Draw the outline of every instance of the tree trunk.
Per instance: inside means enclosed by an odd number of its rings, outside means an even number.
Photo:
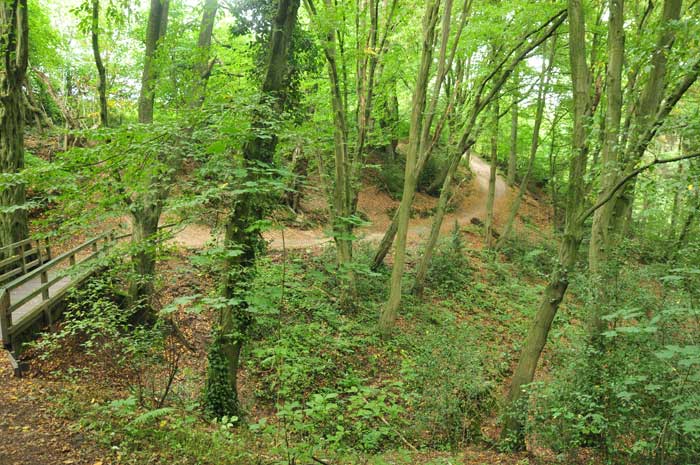
[[[569,172],[569,189],[566,206],[566,222],[564,234],[559,250],[558,261],[551,276],[536,314],[524,343],[508,394],[501,439],[515,449],[525,449],[524,427],[527,416],[527,401],[525,387],[533,381],[536,367],[546,342],[551,325],[568,286],[568,276],[577,261],[579,247],[582,240],[582,228],[578,213],[582,210],[585,193],[584,177],[586,170],[588,151],[586,122],[591,113],[590,84],[589,70],[586,62],[585,21],[582,0],[569,0],[568,5],[569,29],[569,51],[573,90],[573,115],[572,154]]]
[[[471,1],[468,0],[464,3],[458,28],[448,58],[447,49],[450,32],[450,14],[453,2],[447,2],[445,9],[449,13],[443,16],[442,33],[437,73],[432,97],[429,108],[422,122],[423,127],[421,131],[417,160],[415,166],[414,173],[417,180],[430,157],[440,137],[446,120],[450,119],[454,113],[455,102],[459,100],[457,91],[463,84],[459,82],[455,82],[455,91],[440,120],[436,125],[431,139],[430,130],[440,96],[440,91],[449,70],[450,70],[456,54],[460,38],[471,8]],[[371,268],[376,271],[381,265],[384,259],[390,250],[398,230],[400,210],[397,210],[388,229],[385,233],[374,256]],[[415,187],[413,193],[408,202],[410,206],[413,202],[415,194]],[[429,192],[434,188],[430,185]]]
[[[406,156],[406,164],[402,199],[398,211],[398,218],[397,233],[390,285],[389,297],[381,313],[379,323],[381,331],[386,334],[390,332],[394,325],[401,299],[403,274],[404,270],[408,226],[412,201],[415,193],[417,181],[416,165],[421,142],[425,106],[435,39],[435,32],[440,6],[440,0],[428,0],[423,21],[423,44],[420,64],[413,95],[408,148]]]
[[[132,257],[134,275],[130,287],[130,304],[136,307],[136,320],[148,322],[154,320],[151,302],[156,261],[156,246],[154,241],[161,213],[171,184],[160,176],[155,176],[149,182],[148,192],[134,199],[130,206],[133,222],[132,244],[135,250]],[[149,124],[153,122],[154,87],[157,74],[153,61],[159,44],[165,34],[167,26],[168,4],[169,0],[152,0],[146,34],[146,47],[141,89],[138,105],[138,117],[141,124]],[[169,161],[173,161],[172,154]]]
[[[540,75],[538,97],[530,151],[527,168],[525,173],[521,181],[517,195],[512,205],[504,227],[495,247],[497,249],[501,247],[510,236],[516,216],[525,193],[536,155],[539,145],[539,134],[543,117],[546,95],[546,90],[549,83],[547,77],[553,66],[556,50],[555,38],[553,39],[551,52],[548,62],[543,61]]]
[[[609,13],[608,42],[608,63],[606,79],[607,99],[604,142],[602,153],[602,177],[599,198],[609,192],[619,180],[621,170],[619,145],[622,104],[622,70],[624,58],[624,0],[610,0],[608,5]],[[598,281],[599,301],[591,315],[589,323],[592,337],[597,341],[605,326],[602,317],[607,310],[608,295],[603,284],[606,279],[604,269],[610,257],[610,250],[617,241],[613,236],[620,232],[613,229],[616,202],[612,201],[604,205],[595,212],[592,225],[589,253],[589,267],[594,277]]]
[[[519,81],[517,73],[514,73],[513,80],[515,90],[513,93],[513,102],[510,109],[511,113],[510,149],[509,156],[507,174],[507,182],[509,186],[514,186],[515,184],[517,168],[517,153],[518,149],[517,145],[518,141],[518,108],[519,90],[518,92]]]
[[[213,61],[210,62],[210,55],[209,50],[211,45],[212,35],[219,4],[219,0],[205,0],[200,27],[197,45],[198,51],[198,55],[195,60],[194,68],[196,72],[193,95],[190,102],[190,107],[194,109],[200,108],[204,102],[206,88],[213,64]]]
[[[0,53],[2,53],[2,70],[0,74],[0,170],[4,176],[15,176],[24,170],[24,118],[22,100],[22,87],[25,81],[28,61],[28,25],[26,0],[15,0],[0,4]],[[3,210],[0,214],[0,247],[28,238],[27,212],[25,208],[25,185],[23,181],[6,184],[0,191],[0,206]]]
[[[226,253],[224,282],[222,296],[228,302],[220,312],[218,325],[213,329],[213,342],[209,349],[208,366],[204,400],[207,410],[217,417],[241,415],[238,399],[237,376],[241,351],[251,319],[248,313],[247,293],[254,274],[254,263],[266,244],[254,227],[266,214],[265,200],[252,193],[244,193],[236,199],[227,219],[224,242],[226,248],[230,253]],[[272,102],[278,111],[283,111],[288,52],[299,6],[299,0],[280,0],[274,22],[270,46],[271,50],[264,82],[262,88],[262,103]],[[272,164],[277,141],[277,137],[267,137],[261,134],[267,125],[261,114],[256,112],[253,116],[252,126],[259,131],[252,131],[253,136],[244,146],[244,163],[249,166],[261,163],[268,165]],[[249,173],[250,181],[255,182],[257,178],[255,174]]]
[[[99,0],[92,0],[91,42],[95,63],[98,73],[98,94],[100,106],[100,124],[105,128],[108,124],[108,113],[106,91],[106,70],[101,57],[99,43],[99,13],[100,7]]]
[[[146,33],[146,46],[144,58],[144,64],[141,83],[141,89],[138,102],[138,118],[140,123],[147,124],[153,122],[154,91],[155,83],[158,73],[154,63],[155,55],[160,41],[164,38],[167,28],[169,0],[151,0],[150,8]]]
[[[484,243],[486,248],[491,248],[493,244],[494,232],[494,211],[495,191],[497,175],[498,152],[499,132],[499,116],[500,108],[498,96],[493,103],[493,117],[492,121],[490,145],[491,150],[490,155],[490,166],[488,192],[486,206],[486,217],[484,225]]]

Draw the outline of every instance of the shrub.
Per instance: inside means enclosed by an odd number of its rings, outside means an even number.
[[[418,341],[413,349],[415,355],[410,359],[405,359],[402,370],[409,390],[409,409],[413,414],[413,427],[411,432],[417,442],[427,446],[455,448],[465,443],[477,441],[482,437],[481,430],[482,423],[489,415],[495,405],[494,385],[485,374],[482,357],[477,351],[465,349],[478,346],[466,329],[458,325],[442,327]]]

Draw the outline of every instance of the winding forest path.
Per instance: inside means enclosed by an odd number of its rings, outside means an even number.
[[[440,234],[447,234],[453,229],[455,221],[462,227],[470,223],[472,218],[485,219],[488,193],[490,164],[473,154],[470,158],[470,165],[473,175],[468,183],[459,186],[455,191],[455,209],[445,216]],[[377,242],[382,238],[391,221],[391,213],[398,207],[399,203],[373,185],[362,190],[359,195],[358,209],[367,215],[371,224],[358,229],[356,233],[361,240]],[[272,230],[264,234],[272,249],[281,250],[284,246],[288,249],[301,249],[318,247],[332,240],[321,227],[305,230],[287,227],[284,231]],[[201,249],[213,239],[211,228],[205,225],[191,224],[175,233],[173,242],[181,246],[192,249]],[[430,231],[432,223],[432,215],[416,215],[409,223],[408,240],[409,245],[416,246],[426,238]],[[511,197],[511,190],[500,175],[496,179],[495,201],[494,208],[497,224],[500,217],[507,215]],[[414,204],[414,209],[419,212],[429,212],[437,203],[438,199],[418,192]],[[324,201],[321,197],[302,200],[302,208],[321,210],[325,209]]]

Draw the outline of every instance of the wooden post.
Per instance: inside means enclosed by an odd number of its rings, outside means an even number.
[[[48,283],[48,272],[46,271],[42,271],[40,277],[41,275],[41,280],[42,286]],[[44,301],[49,299],[49,290],[48,286],[43,289],[42,290],[42,298]]]
[[[38,258],[38,262],[39,266],[43,265],[44,261],[44,258],[42,252],[41,240],[36,240],[36,246]]]
[[[49,240],[47,237],[45,240],[46,241],[46,245],[47,261],[50,261],[52,258],[51,254],[51,250]]]
[[[23,246],[19,246],[19,252],[21,260],[21,265],[22,275],[26,274],[26,260],[24,250],[24,246],[22,245]]]
[[[71,267],[75,265],[76,264],[76,260],[75,253],[72,253],[69,257],[69,264]]]
[[[2,339],[4,347],[9,347],[10,343],[9,336],[9,330],[11,323],[11,315],[9,311],[10,304],[9,293],[6,289],[2,289],[0,297],[0,338]]]

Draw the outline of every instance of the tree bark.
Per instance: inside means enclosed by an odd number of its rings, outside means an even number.
[[[0,4],[0,49],[2,64],[0,71],[0,171],[7,179],[17,176],[24,170],[24,114],[22,102],[22,87],[25,81],[28,62],[28,24],[26,0],[15,0]],[[25,182],[21,179],[14,182],[6,182],[0,192],[0,247],[28,238],[27,212],[25,208]]]
[[[100,124],[105,128],[108,124],[108,112],[106,92],[106,71],[101,56],[99,44],[99,19],[100,5],[99,0],[92,0],[91,42],[95,63],[98,73],[98,95],[100,107]]]
[[[508,393],[501,440],[507,443],[514,449],[525,449],[524,427],[527,416],[527,401],[525,387],[533,381],[536,368],[547,339],[550,328],[569,283],[569,275],[577,261],[579,247],[582,240],[582,229],[579,213],[582,209],[585,192],[584,177],[586,170],[588,151],[586,121],[592,110],[592,104],[590,96],[590,77],[586,61],[585,18],[582,0],[569,0],[568,5],[569,29],[569,52],[573,90],[573,116],[572,153],[569,174],[569,191],[567,195],[565,232],[559,250],[557,263],[546,287],[540,305],[526,337]]]
[[[492,113],[493,111],[490,144],[490,163],[488,192],[486,206],[486,217],[484,225],[484,243],[486,248],[490,248],[493,246],[494,230],[494,209],[495,193],[497,174],[498,153],[499,131],[499,116],[500,110],[499,99],[497,96],[493,103]]]
[[[155,56],[160,41],[164,38],[167,28],[169,0],[151,0],[148,20],[146,32],[146,46],[144,58],[144,64],[141,83],[141,89],[138,102],[138,114],[139,122],[145,124],[152,123],[153,119],[154,95],[154,88],[158,73],[154,63]]]
[[[264,198],[253,193],[245,193],[238,196],[228,216],[225,228],[224,244],[228,252],[225,259],[225,272],[222,296],[227,302],[220,312],[218,324],[213,330],[213,342],[209,349],[209,359],[204,400],[207,410],[216,417],[241,415],[238,398],[237,377],[241,351],[251,319],[248,313],[247,293],[253,277],[255,261],[266,245],[255,227],[267,211]],[[299,6],[299,0],[280,0],[274,22],[270,46],[271,50],[262,90],[262,104],[272,104],[278,111],[282,111],[286,87],[285,80],[287,70],[288,52]],[[261,113],[257,112],[252,117],[253,135],[244,146],[244,164],[249,167],[259,164],[272,165],[278,137],[268,137],[264,134],[265,122]],[[258,177],[250,171],[249,180],[254,183]]]
[[[519,81],[517,71],[513,78],[514,87],[515,89],[513,93],[513,102],[510,109],[511,115],[510,147],[507,174],[507,182],[509,186],[514,186],[516,177],[517,168],[518,118],[518,109],[519,90],[518,92]]]
[[[416,165],[421,143],[421,138],[424,120],[424,113],[435,39],[435,32],[440,6],[440,0],[428,0],[423,20],[423,31],[421,59],[413,95],[408,147],[407,151],[404,182],[402,199],[398,211],[398,220],[394,258],[391,276],[389,297],[381,312],[379,323],[381,331],[386,334],[392,330],[394,325],[401,299],[403,274],[404,270],[408,225],[410,217],[410,210],[417,183]]]

